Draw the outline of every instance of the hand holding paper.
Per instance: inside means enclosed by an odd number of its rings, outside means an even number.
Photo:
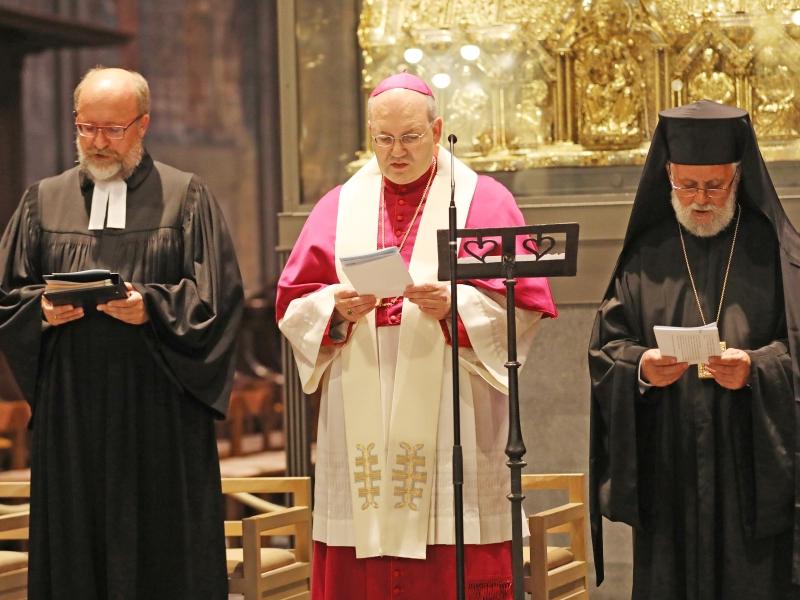
[[[354,323],[356,322],[375,308],[377,299],[374,295],[359,295],[358,292],[352,289],[343,289],[338,291],[334,295],[334,308],[341,318]]]
[[[750,380],[751,362],[749,354],[743,350],[735,348],[728,348],[718,357],[710,357],[708,365],[708,371],[713,375],[714,379],[720,386],[733,390],[739,389],[745,386]]]
[[[716,322],[700,327],[680,327],[654,326],[654,333],[662,356],[674,356],[678,362],[686,362],[690,364],[707,364],[710,356],[720,356],[720,341]]]
[[[422,312],[438,320],[446,318],[450,311],[450,292],[448,283],[440,282],[417,285],[408,287],[404,292],[404,296],[419,307]]]
[[[670,385],[679,379],[688,368],[688,363],[684,362],[678,362],[676,358],[672,356],[664,356],[659,349],[649,349],[642,355],[641,362],[641,374],[644,381],[651,385],[658,387],[664,387]]]
[[[401,296],[407,286],[413,285],[413,281],[405,265],[397,247],[392,246],[384,249],[359,255],[344,257],[340,259],[343,271],[359,295],[372,295],[379,299]]]

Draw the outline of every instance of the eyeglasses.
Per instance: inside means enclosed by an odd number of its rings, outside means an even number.
[[[419,144],[423,137],[426,135],[427,131],[420,133],[407,133],[397,137],[387,134],[383,134],[372,136],[372,140],[376,146],[386,148],[394,146],[395,141],[399,141],[404,146],[413,146]]]
[[[90,138],[96,137],[102,130],[106,138],[112,140],[117,140],[122,139],[129,128],[147,113],[143,113],[139,115],[126,126],[119,125],[105,126],[100,126],[88,123],[75,122],[76,128],[80,136]]]
[[[710,188],[682,187],[675,185],[672,179],[671,171],[668,167],[668,174],[671,187],[679,198],[686,201],[693,201],[702,190],[710,200],[722,200],[727,197],[739,171],[739,167],[737,167],[730,181],[727,186],[719,188]]]

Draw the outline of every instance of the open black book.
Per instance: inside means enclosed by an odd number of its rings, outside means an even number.
[[[127,297],[127,290],[124,282],[118,274],[102,269],[89,270],[67,273],[55,273],[43,276],[46,284],[44,296],[55,305],[62,305],[69,304],[76,306],[92,307],[114,299],[119,299]]]

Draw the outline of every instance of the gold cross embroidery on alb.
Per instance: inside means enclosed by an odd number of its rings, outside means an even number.
[[[394,488],[394,495],[402,500],[395,504],[395,508],[402,508],[407,507],[415,511],[419,509],[413,500],[422,497],[423,489],[415,487],[419,484],[425,484],[427,480],[427,473],[425,469],[426,458],[417,454],[423,448],[424,444],[416,444],[412,446],[405,442],[400,442],[400,446],[406,454],[397,454],[396,463],[402,468],[393,470],[392,480],[402,482],[400,486]]]
[[[374,483],[379,482],[381,478],[381,470],[372,468],[378,463],[378,457],[374,452],[375,443],[370,443],[365,447],[361,444],[357,444],[357,450],[362,454],[355,459],[356,470],[361,469],[361,471],[355,473],[355,483],[364,485],[358,492],[359,498],[364,498],[364,502],[361,507],[362,510],[366,510],[371,507],[378,508],[378,503],[374,500],[380,493],[380,486]]]

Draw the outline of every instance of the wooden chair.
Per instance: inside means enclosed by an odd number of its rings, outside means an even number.
[[[222,489],[224,494],[256,510],[258,514],[237,520],[226,520],[225,525],[225,535],[229,538],[241,538],[242,547],[227,549],[228,563],[229,593],[242,594],[245,600],[308,600],[310,596],[311,556],[311,490],[310,479],[306,477],[280,477],[276,478],[234,478],[222,480]],[[263,547],[263,540],[270,536],[293,536],[293,549]],[[290,507],[279,506],[259,497],[255,494],[289,494],[293,496]]]
[[[226,549],[230,593],[243,595],[245,600],[308,600],[310,596],[311,552],[311,490],[309,478],[282,478],[253,478],[223,479],[222,485],[223,493],[261,512],[257,515],[225,523],[225,537],[242,538],[242,547]],[[25,600],[27,596],[27,552],[0,551],[0,600]],[[28,540],[29,504],[0,504],[0,540]],[[28,499],[31,485],[26,482],[0,482],[0,499]],[[263,547],[263,539],[270,536],[294,536],[294,546],[291,550]],[[294,506],[288,508],[270,503],[254,494],[292,494]]]
[[[585,474],[522,475],[522,490],[561,490],[567,493],[567,503],[529,516],[530,546],[523,549],[525,565],[524,587],[533,600],[589,600],[586,555],[586,519]],[[566,546],[549,545],[549,537],[554,534],[567,535],[568,541]]]
[[[237,373],[231,393],[227,419],[218,426],[220,457],[232,457],[261,452],[280,447],[275,441],[275,434],[281,432],[277,437],[282,437],[282,405],[280,399],[280,375],[268,371],[265,377],[258,378],[250,377]],[[248,435],[248,430],[258,431],[258,435]]]
[[[10,469],[23,469],[28,466],[28,425],[31,415],[30,405],[24,399],[21,391],[6,360],[4,355],[0,352],[0,433],[9,439],[12,443],[9,449],[11,458]]]
[[[217,425],[220,457],[233,457],[273,450],[283,449],[285,442],[283,438],[283,419],[281,359],[281,335],[275,319],[275,304],[276,284],[268,284],[266,288],[249,297],[245,301],[238,337],[236,367],[227,419]]]
[[[25,600],[27,596],[28,558],[27,552],[3,550],[0,553],[0,600]],[[1,504],[0,509],[0,540],[28,540],[29,504]],[[0,484],[0,498],[7,498],[24,499],[29,497],[30,487],[28,483],[18,482],[5,482]]]

